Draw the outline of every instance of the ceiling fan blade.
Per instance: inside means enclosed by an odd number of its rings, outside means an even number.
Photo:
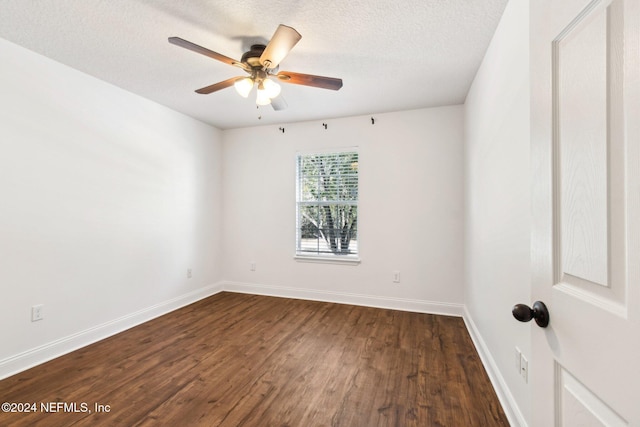
[[[343,85],[342,79],[313,75],[285,71],[281,71],[275,76],[282,82],[315,87],[333,90],[339,90]]]
[[[229,79],[219,82],[209,86],[196,90],[197,93],[202,94],[209,94],[226,88],[234,85],[235,81],[241,77],[234,77]]]
[[[294,28],[280,24],[273,35],[263,52],[260,58],[260,62],[264,67],[272,69],[277,67],[282,60],[286,57],[289,52],[297,43],[301,38],[301,36]]]
[[[217,60],[225,63],[231,65],[246,69],[246,66],[240,62],[221,54],[198,45],[183,39],[179,37],[169,37],[168,41],[173,44],[187,49]]]
[[[271,104],[272,108],[276,111],[285,110],[288,106],[288,105],[284,98],[281,95],[277,97],[272,99],[271,100]]]

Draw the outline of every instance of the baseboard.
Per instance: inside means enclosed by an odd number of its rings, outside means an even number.
[[[338,303],[416,312],[462,317],[463,313],[463,304],[457,304],[389,297],[385,297],[339,292],[266,285],[224,281],[222,284],[224,291],[270,296]]]
[[[511,426],[527,427],[528,425],[525,419],[499,370],[497,365],[484,341],[469,312],[465,306],[463,310],[463,319],[482,362],[508,419]]]
[[[199,289],[169,300],[79,332],[42,345],[13,356],[0,360],[0,380],[101,340],[168,313],[175,310],[222,291],[223,287],[221,283],[217,283]]]

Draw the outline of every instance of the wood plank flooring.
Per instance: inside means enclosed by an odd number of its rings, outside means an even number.
[[[507,421],[462,320],[458,318],[337,304],[230,293],[221,293],[7,379],[0,381],[0,402],[35,403],[37,411],[30,413],[0,413],[0,426],[348,426],[508,426]],[[44,413],[42,404],[58,411]],[[102,409],[110,412],[96,412],[96,404],[104,405]]]

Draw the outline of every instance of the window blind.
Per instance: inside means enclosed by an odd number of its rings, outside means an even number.
[[[296,255],[313,256],[358,256],[358,235],[357,231],[358,209],[358,153],[354,151],[328,153],[297,155],[297,197],[296,210],[297,216]]]

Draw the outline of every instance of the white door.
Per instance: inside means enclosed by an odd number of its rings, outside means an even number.
[[[531,91],[533,200],[532,260],[533,264],[532,299],[545,302],[550,312],[550,325],[543,330],[531,322],[533,351],[529,371],[533,395],[532,418],[533,426],[640,426],[640,0],[531,0]]]

